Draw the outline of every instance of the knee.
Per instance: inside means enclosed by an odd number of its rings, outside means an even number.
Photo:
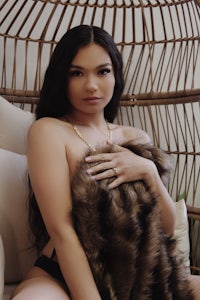
[[[193,291],[194,295],[194,299],[196,300],[200,300],[200,276],[194,275],[189,275],[188,279],[190,283],[191,288]]]
[[[63,288],[56,281],[51,279],[52,278],[45,277],[41,277],[39,278],[35,278],[29,279],[21,283],[15,290],[12,297],[11,296],[11,300],[42,300],[68,300],[70,299]]]
[[[45,293],[45,295],[43,294],[38,294],[33,291],[32,294],[28,294],[28,295],[22,292],[19,292],[18,294],[11,298],[11,300],[37,300],[55,300],[70,300],[70,298],[66,295],[62,294],[62,296],[60,293],[56,293],[53,295],[49,293],[50,294]]]

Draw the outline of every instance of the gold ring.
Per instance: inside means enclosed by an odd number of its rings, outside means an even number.
[[[115,167],[114,166],[113,170],[116,176],[118,175],[117,168]]]

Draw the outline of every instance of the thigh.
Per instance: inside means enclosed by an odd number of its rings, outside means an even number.
[[[13,295],[11,299],[14,300],[45,300],[70,300],[70,298],[60,283],[49,276],[37,276],[39,277],[30,278],[23,281],[15,290]]]
[[[200,300],[200,276],[196,275],[189,275],[189,279],[191,287],[194,293],[195,299],[196,300]]]

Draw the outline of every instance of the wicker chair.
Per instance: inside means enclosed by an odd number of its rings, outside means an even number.
[[[182,197],[186,200],[190,225],[191,251],[191,268],[193,273],[200,273],[200,123],[200,85],[199,81],[200,71],[200,12],[199,1],[182,0],[178,1],[164,1],[154,0],[146,1],[112,0],[108,1],[98,0],[49,1],[3,0],[1,6],[2,13],[0,23],[1,28],[0,37],[0,82],[0,94],[12,102],[32,111],[37,100],[42,81],[43,74],[55,45],[62,35],[67,29],[79,24],[91,24],[100,26],[108,31],[112,35],[122,54],[124,62],[125,87],[120,109],[116,122],[142,128],[149,133],[154,143],[170,153],[174,158],[174,172],[168,187],[170,194],[175,201]]]

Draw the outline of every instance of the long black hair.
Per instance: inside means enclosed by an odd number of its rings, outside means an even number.
[[[69,73],[69,69],[72,61],[76,55],[79,49],[93,42],[94,43],[104,48],[110,57],[113,65],[115,80],[115,85],[113,95],[110,101],[104,110],[104,116],[109,122],[113,122],[118,110],[120,98],[124,87],[123,72],[123,64],[121,55],[111,36],[103,29],[95,26],[83,25],[75,27],[66,32],[56,46],[45,74],[44,80],[40,95],[40,99],[36,109],[36,118],[38,119],[44,117],[52,117],[56,118],[61,117],[70,112],[71,105],[67,95],[67,85]]]
[[[113,122],[118,110],[120,98],[124,87],[123,74],[123,65],[122,58],[111,36],[104,30],[95,26],[81,25],[76,27],[75,27],[66,32],[56,46],[45,74],[43,85],[40,94],[40,98],[36,110],[36,119],[39,119],[43,117],[49,117],[58,118],[63,116],[70,112],[71,106],[69,99],[67,97],[67,85],[70,66],[79,49],[91,43],[97,44],[104,48],[110,56],[114,70],[115,82],[114,92],[110,101],[104,109],[104,116],[109,122]],[[49,236],[39,210],[36,199],[31,186],[30,179],[29,180],[29,186],[30,190],[29,201],[29,224],[31,235],[30,234],[32,245],[40,252],[48,241],[49,240]]]

